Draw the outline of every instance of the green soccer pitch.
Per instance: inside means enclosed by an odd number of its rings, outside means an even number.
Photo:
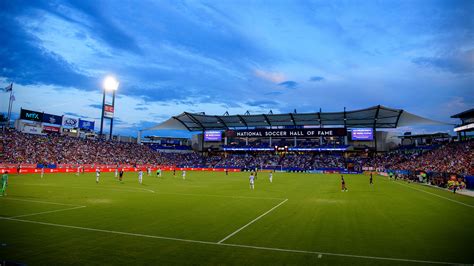
[[[370,265],[474,264],[474,199],[442,190],[376,176],[372,187],[366,175],[344,175],[349,192],[341,192],[339,175],[273,173],[273,183],[269,182],[268,173],[259,173],[253,191],[249,189],[248,173],[213,173],[188,171],[184,181],[180,173],[164,172],[163,177],[148,177],[145,173],[143,184],[138,184],[137,173],[125,173],[124,182],[120,183],[111,173],[102,173],[99,185],[95,181],[95,173],[78,176],[74,174],[50,174],[41,179],[39,175],[10,175],[7,197],[0,197],[0,260],[35,265],[121,265],[206,264],[273,265],[279,264]]]

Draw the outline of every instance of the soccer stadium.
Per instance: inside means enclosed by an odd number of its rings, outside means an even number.
[[[473,3],[468,1],[444,1],[354,2],[229,1],[152,3],[121,1],[13,1],[0,4],[3,21],[0,27],[10,37],[0,50],[0,170],[2,177],[0,196],[0,265],[474,265],[474,114]],[[434,48],[432,42],[444,43]]]

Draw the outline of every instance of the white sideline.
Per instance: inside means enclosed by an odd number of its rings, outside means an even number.
[[[247,227],[248,226],[260,219],[269,213],[283,204],[287,201],[289,200],[287,199],[284,200],[272,208],[256,218],[245,225],[241,227],[224,238],[217,243],[220,244],[231,237]]]
[[[77,207],[82,205],[67,204],[63,203],[50,202],[44,201],[31,200],[21,199],[20,199],[8,197],[3,197],[2,200],[12,200],[21,201],[37,203],[49,204],[58,205],[69,206],[73,206]]]
[[[66,228],[98,232],[114,234],[147,238],[167,240],[212,245],[234,247],[262,250],[284,252],[323,255],[342,257],[347,257],[378,260],[393,261],[408,262],[430,264],[461,265],[463,264],[461,263],[419,260],[396,258],[355,255],[339,253],[333,253],[313,251],[298,250],[277,248],[266,247],[246,245],[221,243],[177,238],[141,234],[124,232],[99,229],[75,226],[58,224],[12,218],[0,217],[0,220],[7,220],[28,223],[52,226]],[[470,265],[469,263],[464,265]]]
[[[87,206],[79,206],[75,207],[62,209],[57,210],[47,211],[36,213],[21,215],[10,217],[8,218],[15,218],[26,217],[38,215],[45,214],[53,213],[57,212],[61,212],[71,210],[82,208],[84,208]]]
[[[449,201],[457,203],[471,208],[474,208],[474,206],[466,203],[451,199],[431,192],[420,189],[395,181],[394,183],[400,185],[407,187],[414,190],[420,191],[425,193],[430,194],[437,197],[445,199]]]

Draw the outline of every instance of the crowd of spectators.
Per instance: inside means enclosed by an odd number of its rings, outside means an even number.
[[[346,168],[350,165],[356,165],[358,169],[401,170],[465,174],[474,174],[474,142],[452,142],[430,150],[412,150],[400,149],[366,158],[358,156],[346,158],[340,153],[279,153],[269,152],[247,153],[217,153],[205,156],[198,153],[185,151],[178,152],[159,152],[148,146],[134,143],[115,142],[75,138],[57,135],[38,135],[26,134],[15,131],[4,131],[0,136],[0,163],[27,164],[92,164],[96,163],[105,164],[151,164],[184,167],[212,167],[249,169],[256,168],[291,169],[302,170]]]
[[[469,174],[474,174],[474,141],[468,142],[455,142],[446,144],[436,149],[422,153],[416,156],[398,162],[393,164],[392,168],[396,169],[413,171],[417,171],[421,170],[429,172],[446,173]]]

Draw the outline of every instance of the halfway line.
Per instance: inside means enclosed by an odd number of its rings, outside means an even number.
[[[220,244],[229,238],[236,234],[250,225],[266,215],[286,202],[289,199],[285,199],[285,200],[281,202],[266,212],[256,218],[240,228],[235,231],[224,238],[218,242],[216,243]]]

